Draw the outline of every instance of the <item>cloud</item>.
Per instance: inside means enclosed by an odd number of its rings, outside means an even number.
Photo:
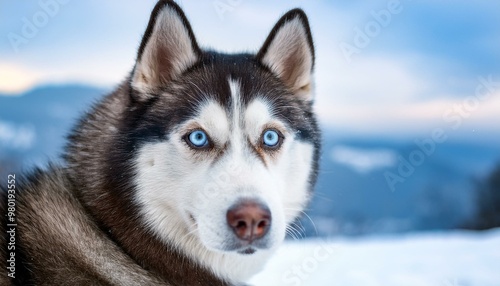
[[[329,94],[328,100],[338,102],[346,102],[362,104],[378,102],[379,104],[390,105],[397,103],[411,101],[417,99],[419,95],[423,93],[430,88],[430,83],[423,81],[418,74],[412,71],[409,65],[404,60],[382,57],[368,56],[352,62],[349,64],[342,60],[336,59],[330,59],[330,66],[336,66],[335,70],[331,69],[327,71],[327,67],[319,64],[317,75],[318,95],[324,97]]]
[[[397,155],[394,151],[387,149],[363,149],[340,145],[333,147],[330,153],[331,159],[338,164],[344,165],[359,173],[363,174],[368,173],[377,169],[391,167],[396,164]]]
[[[500,118],[498,111],[500,107],[500,86],[485,97],[478,97],[474,91],[482,83],[476,78],[475,83],[476,87],[464,95],[459,97],[448,93],[443,93],[429,98],[419,99],[419,97],[394,100],[382,96],[378,100],[357,98],[357,100],[344,99],[340,97],[331,99],[323,98],[318,98],[316,109],[322,124],[328,129],[344,132],[348,135],[356,135],[361,134],[374,136],[387,136],[391,138],[408,139],[430,134],[434,128],[442,128],[450,134],[462,138],[475,139],[500,136],[500,129],[496,126]],[[383,84],[381,84],[379,91],[383,90]],[[458,121],[462,124],[455,128]],[[474,130],[474,135],[469,131]],[[500,78],[495,79],[500,82]]]
[[[10,149],[14,149],[23,150],[30,149],[34,145],[36,137],[35,130],[33,126],[27,125],[15,125],[8,122],[0,121],[0,145]]]
[[[437,124],[442,124],[441,113],[475,91],[477,74],[490,74],[497,66],[499,41],[495,9],[499,4],[459,1],[454,7],[432,1],[403,1],[403,12],[393,16],[391,22],[370,40],[370,44],[348,62],[339,48],[341,41],[353,42],[356,27],[363,28],[373,19],[372,12],[387,8],[387,2],[352,1],[348,4],[335,1],[289,1],[285,2],[253,1],[179,1],[191,22],[195,33],[201,45],[225,51],[257,51],[277,19],[290,8],[301,7],[308,13],[316,46],[317,58],[315,70],[316,80],[316,107],[321,121],[325,126],[357,133],[395,135],[427,132]],[[120,4],[92,0],[83,2],[72,1],[17,54],[7,45],[1,45],[0,72],[0,91],[16,92],[38,83],[70,82],[82,82],[106,86],[116,85],[126,76],[133,66],[136,51],[148,20],[150,10],[156,1],[125,1]],[[0,26],[0,35],[22,30],[22,17],[28,17],[40,9],[37,3],[11,2],[3,11],[5,25]],[[474,113],[467,124],[486,124],[488,130],[494,130],[491,123],[499,120],[497,115],[489,110]],[[231,8],[221,16],[214,7],[215,2],[230,4]],[[475,17],[459,17],[464,11]],[[492,101],[498,110],[498,101]],[[87,21],[90,14],[93,21]]]
[[[13,94],[17,94],[30,88],[38,82],[40,77],[39,73],[32,70],[28,68],[15,64],[5,63],[0,62],[0,92]]]

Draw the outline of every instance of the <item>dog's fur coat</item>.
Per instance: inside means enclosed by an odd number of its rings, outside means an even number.
[[[154,10],[138,52],[137,62],[129,77],[112,93],[99,102],[80,121],[69,137],[64,159],[66,165],[39,170],[16,184],[16,280],[9,279],[3,266],[0,284],[33,285],[233,285],[242,283],[262,268],[263,263],[284,238],[285,230],[300,214],[308,201],[317,175],[320,135],[312,109],[312,72],[314,64],[314,48],[307,18],[302,10],[293,9],[281,18],[257,54],[224,54],[200,49],[185,15],[177,5],[170,1],[159,1]],[[266,237],[250,243],[237,239],[225,222],[227,209],[243,198],[257,199],[271,209],[272,223]],[[201,151],[188,145],[186,135],[193,130],[205,130],[211,139],[210,146]],[[262,135],[268,129],[280,135],[280,145],[273,149],[262,143]],[[2,246],[8,245],[7,221],[2,224]],[[6,247],[1,247],[1,259],[4,264],[11,253]],[[2,190],[2,214],[6,213],[6,190]],[[217,186],[207,192],[204,186]],[[221,183],[219,177],[230,178]]]

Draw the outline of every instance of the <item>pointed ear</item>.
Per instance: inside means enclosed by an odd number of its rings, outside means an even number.
[[[197,62],[201,54],[201,51],[198,46],[189,23],[186,17],[179,6],[171,1],[159,1],[152,12],[148,26],[139,48],[137,60],[132,76],[132,87],[143,94],[142,97],[148,97],[148,95],[176,78]]]
[[[314,65],[314,48],[310,29],[307,17],[303,10],[299,9],[294,9],[285,14],[274,27],[257,55],[258,60],[280,78],[289,89],[303,99],[308,100],[312,100],[312,73]]]

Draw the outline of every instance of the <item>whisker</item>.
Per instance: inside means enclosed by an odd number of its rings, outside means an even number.
[[[191,235],[197,231],[197,223],[194,223],[192,226],[193,229],[192,229],[184,235],[181,239],[182,240],[186,239],[187,237]]]
[[[288,228],[285,230],[287,234],[295,240],[299,240],[298,239],[296,235],[291,229]]]
[[[291,225],[287,226],[287,227],[289,231],[294,233],[294,236],[296,240],[298,240],[302,238],[303,238],[303,237],[302,233]]]
[[[304,238],[304,234],[298,229],[294,227],[292,227],[293,230],[296,235],[297,233],[297,237],[298,239],[302,239]]]
[[[318,232],[315,224],[311,217],[304,211],[299,211],[307,217],[313,226],[314,227],[315,235],[318,236]]]

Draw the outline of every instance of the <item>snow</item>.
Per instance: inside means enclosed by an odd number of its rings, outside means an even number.
[[[292,242],[286,242],[266,265],[264,270],[253,278],[248,284],[259,286],[299,285],[358,286],[500,286],[500,229],[483,232],[473,232],[461,231],[428,233],[360,238],[341,238],[324,241],[318,239]]]

